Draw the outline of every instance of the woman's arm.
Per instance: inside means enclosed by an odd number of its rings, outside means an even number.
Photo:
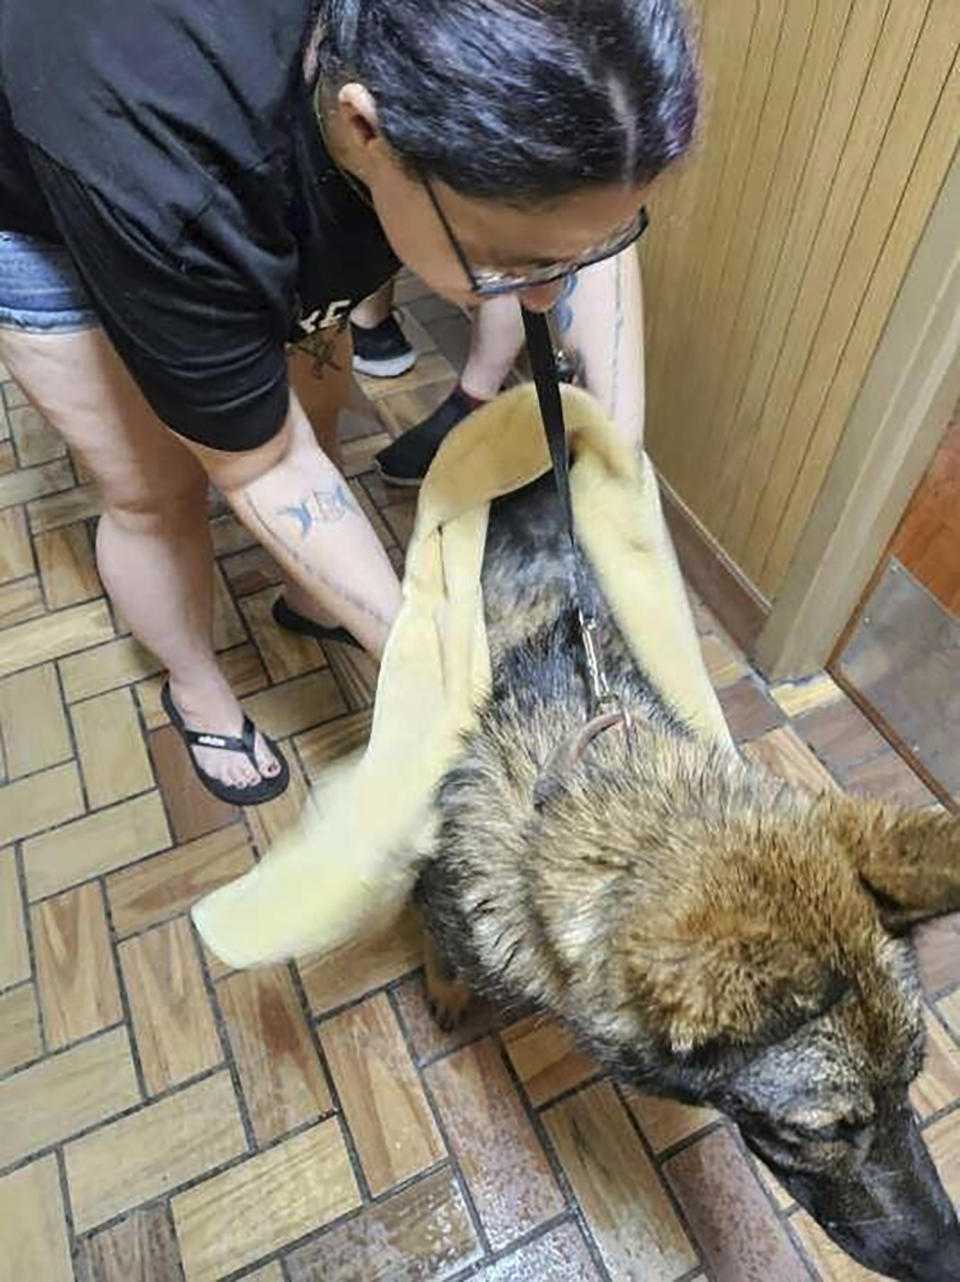
[[[573,352],[581,364],[586,387],[600,400],[624,437],[633,447],[639,448],[643,443],[645,401],[644,387],[643,311],[639,262],[635,247],[630,247],[618,256],[585,269],[569,279],[553,313],[559,339],[563,346]]]
[[[392,566],[366,516],[355,501],[346,481],[317,443],[316,433],[292,389],[286,419],[278,435],[255,449],[238,452],[219,451],[181,438],[228,500],[239,518],[276,560],[299,592],[294,607],[324,623],[343,623],[371,653],[379,655],[400,602],[399,585]],[[317,421],[334,423],[343,371],[349,371],[349,344],[342,335],[332,355],[340,369],[328,368],[325,377],[316,379],[315,410],[322,409]],[[328,393],[327,403],[322,404],[325,385]],[[309,601],[312,609],[301,609]]]

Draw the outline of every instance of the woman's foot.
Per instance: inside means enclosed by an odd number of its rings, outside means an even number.
[[[240,738],[243,729],[244,715],[237,699],[224,680],[207,685],[193,687],[170,678],[169,686],[171,699],[186,728],[215,737]],[[191,745],[187,748],[200,771],[227,787],[247,790],[256,788],[261,782],[277,778],[284,768],[267,743],[258,730],[255,735],[253,753],[256,766],[242,750],[226,750],[222,748]]]

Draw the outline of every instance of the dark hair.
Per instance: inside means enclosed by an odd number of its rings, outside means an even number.
[[[336,87],[355,78],[373,94],[383,135],[405,162],[437,177],[464,195],[527,202],[545,201],[586,185],[650,181],[689,146],[696,116],[696,73],[680,0],[323,0],[320,6],[319,70],[325,86]]]

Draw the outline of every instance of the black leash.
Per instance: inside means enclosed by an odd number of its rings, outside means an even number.
[[[545,433],[552,462],[556,490],[572,552],[573,586],[586,665],[591,705],[591,715],[596,716],[617,708],[618,702],[610,688],[603,663],[599,640],[599,625],[594,603],[595,597],[575,534],[569,479],[569,455],[557,367],[553,344],[545,315],[522,308],[522,312],[528,350]]]

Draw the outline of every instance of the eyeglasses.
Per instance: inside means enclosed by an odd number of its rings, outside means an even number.
[[[479,297],[488,298],[508,294],[529,288],[548,285],[563,279],[586,267],[617,255],[637,241],[650,223],[646,209],[642,206],[628,224],[599,246],[595,247],[576,259],[545,264],[522,274],[490,268],[476,268],[472,266],[444,211],[428,175],[421,170],[420,178],[452,249],[470,283],[472,292]]]

